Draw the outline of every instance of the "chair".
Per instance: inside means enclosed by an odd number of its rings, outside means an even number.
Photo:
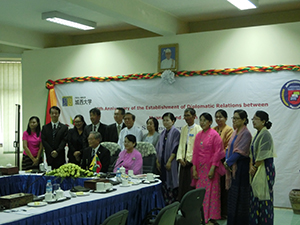
[[[148,225],[171,225],[175,224],[176,217],[180,203],[179,202],[175,202],[167,206],[160,210],[156,217],[155,215],[152,216],[156,218],[153,220],[149,220],[147,224]]]
[[[141,153],[143,160],[143,173],[155,173],[156,171],[156,152],[155,148],[151,143],[145,142],[137,142],[137,144],[135,148]]]
[[[199,188],[201,189],[195,189],[188,192],[184,195],[182,199],[180,204],[178,213],[176,217],[176,225],[198,225],[200,224],[205,225],[204,213],[203,208],[203,202],[206,190],[203,188]]]
[[[108,149],[110,152],[111,157],[110,160],[110,164],[108,170],[108,172],[113,172],[114,166],[115,163],[121,150],[119,145],[117,143],[111,142],[102,142],[101,145]]]
[[[105,219],[103,223],[100,225],[125,225],[126,223],[127,218],[128,214],[128,210],[122,210],[112,215]]]

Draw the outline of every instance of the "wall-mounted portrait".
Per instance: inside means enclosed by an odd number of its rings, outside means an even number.
[[[159,49],[158,66],[158,71],[170,70],[175,71],[177,70],[178,66],[178,44],[169,44],[165,45],[159,45],[158,51]]]

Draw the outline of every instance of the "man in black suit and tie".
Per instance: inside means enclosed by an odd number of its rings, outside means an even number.
[[[51,122],[43,126],[41,133],[42,143],[44,147],[47,161],[48,165],[52,167],[52,169],[54,169],[58,168],[62,165],[65,164],[65,147],[67,140],[68,127],[66,125],[59,122],[58,119],[60,115],[60,109],[56,106],[52,106],[49,111],[51,119]]]
[[[81,166],[84,169],[89,169],[92,161],[96,153],[99,159],[102,166],[100,172],[102,172],[107,173],[110,162],[110,151],[104,147],[100,145],[101,141],[102,138],[100,133],[96,131],[91,131],[88,137],[88,139],[89,147],[85,148],[83,151]]]
[[[123,122],[124,117],[125,113],[125,109],[123,108],[116,108],[114,114],[114,119],[116,123],[111,124],[108,126],[107,127],[107,141],[118,143],[119,134],[122,129],[126,127],[126,126]]]
[[[88,141],[87,139],[91,131],[97,131],[101,134],[102,140],[102,141],[106,141],[106,131],[107,125],[100,122],[101,114],[101,112],[97,107],[93,108],[89,111],[90,115],[90,119],[92,123],[92,124],[85,126],[83,133],[83,145],[84,147],[88,147],[89,146]]]

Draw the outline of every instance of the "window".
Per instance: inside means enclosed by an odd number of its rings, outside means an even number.
[[[22,104],[22,69],[21,62],[19,61],[12,62],[8,61],[0,61],[0,144],[1,142],[0,151],[1,153],[14,152],[13,142],[15,141],[15,136],[16,104]],[[21,126],[22,122],[20,120],[20,126]],[[20,127],[20,134],[22,129],[21,127]],[[22,118],[21,114],[19,118]],[[20,144],[21,140],[20,138]],[[21,148],[21,143],[20,147]]]

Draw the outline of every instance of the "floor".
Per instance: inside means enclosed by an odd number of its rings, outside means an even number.
[[[300,225],[300,214],[294,214],[292,210],[293,209],[275,208],[274,212],[275,216],[274,225]],[[225,220],[218,220],[219,225],[227,225],[227,221]]]

